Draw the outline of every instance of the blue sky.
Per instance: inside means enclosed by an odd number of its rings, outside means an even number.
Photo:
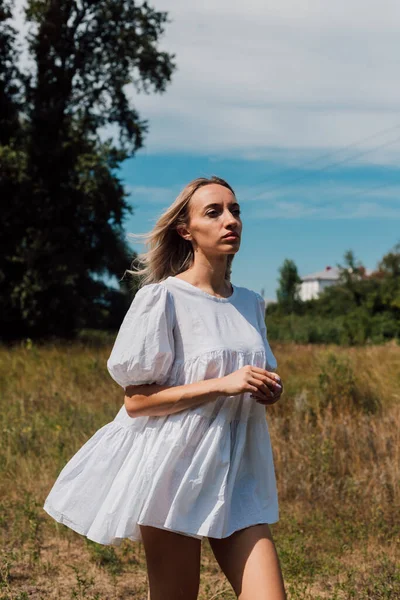
[[[243,232],[241,247],[233,262],[232,282],[264,293],[266,299],[275,299],[280,267],[286,257],[295,260],[300,276],[343,262],[343,253],[350,248],[370,270],[400,239],[400,37],[398,31],[400,8],[399,0],[308,0],[302,3],[295,0],[246,0],[204,0],[196,4],[178,0],[150,0],[152,8],[167,11],[170,19],[158,48],[176,55],[177,68],[164,94],[137,93],[131,85],[127,90],[141,118],[148,119],[149,128],[144,147],[118,172],[128,189],[135,214],[125,222],[126,234],[147,232],[161,213],[192,178],[215,174],[225,178],[232,185],[242,206]],[[144,247],[135,243],[131,248],[140,252]],[[17,0],[17,9],[24,3]]]
[[[186,183],[195,177],[216,174],[228,180],[234,189],[242,208],[243,231],[240,249],[233,262],[232,282],[264,293],[266,298],[275,300],[280,266],[287,257],[296,263],[300,276],[343,262],[343,253],[351,248],[367,268],[374,268],[377,262],[400,238],[400,210],[398,196],[382,197],[392,191],[392,187],[382,188],[379,198],[376,194],[356,195],[361,190],[398,180],[398,172],[395,168],[366,166],[350,167],[335,174],[335,185],[330,185],[319,175],[301,170],[302,184],[283,186],[285,179],[277,177],[261,187],[261,191],[272,186],[274,180],[277,188],[271,192],[271,198],[265,199],[259,190],[252,194],[255,182],[263,181],[270,166],[270,162],[185,154],[162,154],[146,155],[138,152],[137,157],[125,163],[120,173],[130,190],[134,214],[126,221],[126,231],[136,233],[148,231],[159,215],[175,198]],[[144,248],[139,244],[130,245],[139,252]],[[349,188],[348,197],[339,191]],[[282,184],[278,190],[278,180]]]
[[[241,247],[233,262],[232,282],[263,292],[267,299],[275,299],[280,267],[286,257],[295,260],[300,276],[343,262],[344,252],[349,249],[370,269],[400,240],[400,98],[399,70],[400,40],[398,33],[400,6],[397,0],[337,0],[333,3],[317,0],[299,3],[294,0],[250,0],[243,2],[205,0],[199,6],[179,0],[152,0],[155,8],[168,11],[170,20],[159,48],[176,54],[177,70],[165,94],[132,94],[132,98],[142,117],[150,121],[144,148],[123,165],[120,174],[130,191],[134,214],[126,223],[126,232],[148,232],[157,217],[171,203],[187,182],[198,176],[220,175],[232,185],[242,206],[243,232]],[[134,250],[142,251],[141,244],[133,244]]]

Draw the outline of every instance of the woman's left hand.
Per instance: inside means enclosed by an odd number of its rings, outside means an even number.
[[[271,391],[271,397],[267,400],[262,400],[259,398],[252,395],[250,396],[253,398],[259,403],[263,404],[264,405],[272,405],[276,403],[280,398],[283,392],[283,385],[282,380],[279,381],[280,389],[276,387],[274,392]]]

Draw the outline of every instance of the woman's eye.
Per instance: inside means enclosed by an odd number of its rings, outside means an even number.
[[[207,216],[212,216],[218,213],[217,212],[216,210],[213,210],[206,213]],[[234,209],[233,208],[232,213],[239,215],[241,214],[241,210],[239,209]]]

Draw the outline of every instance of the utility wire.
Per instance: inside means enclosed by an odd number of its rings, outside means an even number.
[[[372,153],[376,151],[394,144],[400,141],[400,136],[399,136],[393,140],[384,143],[341,160],[327,165],[319,169],[316,169],[307,173],[303,173],[297,177],[291,179],[285,183],[278,184],[251,197],[251,200],[255,200],[262,195],[267,194],[280,189],[307,178],[311,175],[321,173],[327,170],[354,160],[355,159]]]
[[[400,181],[395,182],[389,182],[385,184],[379,184],[375,186],[366,189],[362,189],[358,190],[351,194],[343,195],[344,200],[350,199],[375,192],[375,191],[386,188],[400,185]],[[322,207],[332,203],[332,200],[328,200],[317,204],[316,207]],[[399,199],[400,197],[400,189],[399,191]]]
[[[364,138],[362,138],[343,147],[333,151],[331,151],[309,161],[302,163],[298,166],[293,168],[289,168],[279,171],[279,170],[272,174],[272,176],[276,175],[280,176],[288,174],[318,163],[320,161],[337,155],[361,144],[376,138],[400,128],[400,123],[394,126],[374,133]],[[269,179],[268,179],[253,187],[253,189],[259,188],[259,186],[269,182]]]

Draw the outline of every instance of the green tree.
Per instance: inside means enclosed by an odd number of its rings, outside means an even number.
[[[358,285],[358,282],[364,278],[365,274],[365,268],[360,261],[356,259],[353,250],[347,250],[344,255],[344,266],[337,264],[340,274],[339,283],[344,286],[346,290],[348,290],[351,295],[356,306],[361,306],[363,299],[363,295],[362,286]]]
[[[19,192],[25,175],[26,167],[26,154],[23,148],[25,137],[20,115],[23,99],[21,93],[20,84],[22,76],[16,64],[19,56],[19,49],[16,42],[16,31],[12,24],[12,13],[13,5],[10,0],[0,0],[0,196],[2,200],[2,217],[0,221],[0,234],[2,249],[0,256],[0,330],[4,333],[8,325],[18,319],[18,311],[13,305],[11,297],[14,283],[18,277],[18,266],[15,259],[15,251],[20,239],[24,218],[24,206]]]
[[[294,312],[298,309],[300,304],[299,291],[299,285],[301,282],[301,278],[299,277],[297,267],[292,259],[286,259],[279,270],[280,275],[279,282],[279,287],[277,290],[277,298],[280,309],[286,314]]]
[[[132,0],[28,0],[25,17],[29,24],[28,47],[36,69],[20,78],[24,94],[24,172],[10,204],[19,210],[18,240],[10,257],[15,269],[0,291],[9,300],[9,319],[1,324],[4,337],[53,335],[71,337],[81,326],[98,325],[115,295],[98,278],[104,275],[122,277],[133,256],[125,239],[123,224],[127,215],[133,212],[117,172],[122,161],[133,156],[142,145],[149,124],[140,117],[129,99],[131,92],[164,92],[175,68],[173,56],[158,49],[168,13],[155,11],[145,2],[139,6]]]
[[[12,10],[13,6],[11,0],[0,0],[0,142],[1,146],[8,145],[18,135],[19,129],[19,121],[18,116],[20,108],[19,99],[19,89],[18,82],[20,75],[19,71],[15,63],[15,58],[19,56],[16,41],[16,31],[12,24]]]
[[[400,242],[395,245],[393,249],[383,256],[381,260],[378,264],[378,273],[382,274],[383,278],[381,284],[381,295],[382,303],[392,312],[394,317],[399,321],[399,330],[400,328]]]
[[[400,280],[400,242],[398,242],[393,249],[383,256],[381,260],[378,264],[378,270],[386,275],[391,278],[395,279]]]
[[[292,313],[286,315],[280,304],[268,305],[268,328],[270,339],[291,340],[301,343],[331,343],[355,345],[369,343],[380,343],[395,339],[400,343],[400,242],[379,261],[376,271],[368,274],[362,264],[355,259],[353,252],[349,251],[344,255],[346,267],[342,267],[341,279],[338,284],[326,287],[318,298],[301,302]],[[293,264],[288,263],[283,270],[286,276],[282,278],[280,298],[283,302],[289,296],[289,292],[283,293],[287,289],[291,287],[288,283],[291,279],[289,274],[294,272]]]

